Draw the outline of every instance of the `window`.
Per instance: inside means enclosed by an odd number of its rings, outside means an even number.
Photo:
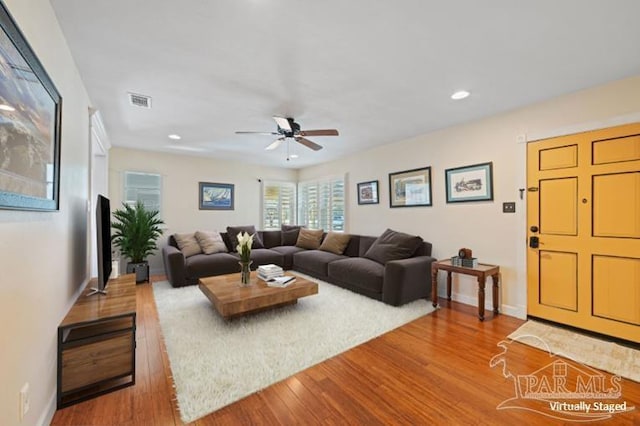
[[[345,231],[345,190],[344,177],[332,177],[318,180],[299,183],[298,212],[299,223],[306,225],[310,229],[322,229],[326,231]]]
[[[160,212],[160,217],[162,217],[161,206],[161,175],[158,174],[124,171],[124,193],[123,202],[129,205],[134,205],[137,201],[141,201],[147,210],[156,210]]]
[[[296,224],[296,184],[292,182],[263,182],[263,196],[262,209],[263,225],[262,229],[267,230],[280,229],[282,225],[291,225]]]

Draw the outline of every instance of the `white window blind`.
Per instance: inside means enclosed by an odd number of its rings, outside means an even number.
[[[134,205],[137,201],[141,201],[147,210],[156,210],[160,212],[160,217],[162,217],[161,204],[161,186],[162,180],[159,174],[125,171],[124,174],[124,193],[123,202],[129,205]]]
[[[311,181],[303,182],[299,183],[298,192],[298,213],[299,223],[303,224],[310,229],[322,229],[326,231],[345,231],[345,188],[344,177],[332,177]]]
[[[263,194],[262,205],[263,225],[262,229],[269,230],[280,229],[282,225],[291,225],[296,224],[296,184],[292,182],[263,182]]]

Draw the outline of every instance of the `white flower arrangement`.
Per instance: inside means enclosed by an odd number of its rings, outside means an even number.
[[[246,231],[242,233],[237,235],[237,239],[239,244],[237,245],[236,249],[240,256],[241,262],[250,262],[250,257],[251,249],[253,241],[253,235],[248,234]]]

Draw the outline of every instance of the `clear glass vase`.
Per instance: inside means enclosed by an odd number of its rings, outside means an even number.
[[[240,260],[239,265],[240,263],[241,273],[241,283],[240,281],[241,286],[248,286],[250,283],[250,267],[252,263],[252,261],[245,262]]]

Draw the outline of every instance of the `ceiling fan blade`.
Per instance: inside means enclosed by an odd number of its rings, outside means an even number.
[[[320,130],[302,130],[297,133],[301,136],[338,136],[339,134],[338,130],[334,129],[324,129]]]
[[[277,139],[265,148],[265,150],[273,150],[280,146],[281,144],[285,139],[284,137]]]
[[[268,132],[250,131],[237,131],[234,133],[239,134],[249,134],[268,135],[278,135],[281,133],[275,132]]]
[[[315,143],[303,137],[297,136],[296,135],[295,140],[305,146],[315,151],[321,150],[322,146]]]
[[[274,119],[279,127],[280,128],[286,131],[291,131],[293,130],[290,123],[289,119],[281,117],[273,116],[272,118]]]

